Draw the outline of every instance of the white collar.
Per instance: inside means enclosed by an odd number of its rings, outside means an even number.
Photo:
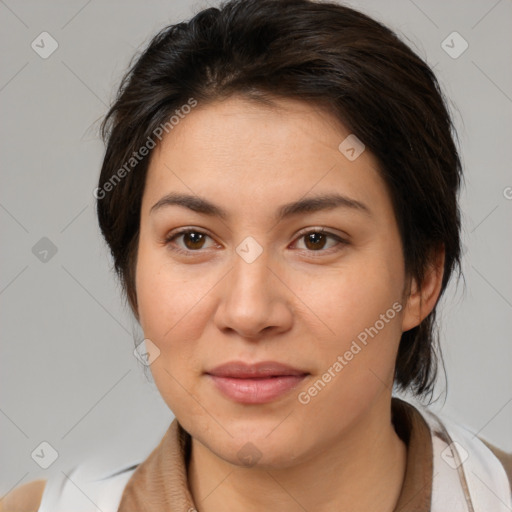
[[[432,434],[433,459],[432,507],[430,512],[512,512],[512,496],[509,479],[501,463],[491,450],[475,435],[464,427],[453,422],[447,418],[439,416],[419,405],[414,404],[429,426]]]

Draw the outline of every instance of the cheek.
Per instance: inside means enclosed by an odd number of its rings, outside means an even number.
[[[159,349],[159,356],[149,365],[156,386],[165,402],[174,414],[201,416],[201,412],[190,399],[190,393],[194,393],[195,379],[201,368],[198,353],[197,341],[201,338],[202,327],[201,320],[205,314],[203,308],[206,303],[200,300],[206,288],[175,266],[171,266],[165,256],[165,251],[142,247],[140,251],[137,264],[136,285],[139,309],[139,319],[145,338],[149,339]]]
[[[323,315],[324,321],[334,333],[323,339],[317,339],[318,373],[302,391],[300,404],[304,404],[304,422],[312,421],[312,429],[317,423],[347,425],[362,415],[371,403],[392,388],[397,347],[401,333],[401,305],[398,300],[397,288],[390,280],[390,272],[384,272],[378,264],[372,271],[367,264],[360,272],[354,267],[342,277],[330,280],[325,294],[318,296],[316,304],[319,312],[329,313]]]
[[[170,264],[169,259],[161,248],[154,248],[142,238],[138,255],[136,277],[136,287],[141,325],[147,337],[164,342],[180,325],[181,321],[186,321],[187,314],[200,299],[200,288],[197,283],[189,279],[186,274],[177,267]]]
[[[165,251],[146,250],[142,249],[139,254],[137,267],[136,282],[139,310],[139,320],[145,337],[157,346],[160,352],[158,359],[150,366],[156,381],[156,375],[167,371],[183,380],[185,368],[193,368],[197,342],[200,338],[206,313],[204,309],[208,301],[201,300],[207,287],[198,282],[176,267],[171,266],[165,256]]]
[[[372,258],[354,258],[354,262],[332,270],[316,279],[307,280],[301,288],[301,295],[307,303],[326,327],[325,331],[337,340],[351,340],[361,332],[373,325],[401,298],[402,277],[399,270],[399,266],[392,262],[388,263],[383,260]],[[396,318],[396,307],[386,316]]]
[[[315,403],[342,403],[357,409],[357,400],[367,402],[374,395],[392,384],[396,354],[401,334],[401,313],[403,306],[400,302],[403,279],[400,258],[388,247],[383,245],[379,250],[372,250],[346,261],[346,265],[333,270],[332,275],[326,275],[308,290],[303,289],[304,297],[312,298],[311,308],[328,328],[322,326],[322,332],[329,333],[324,338],[317,338],[318,350],[323,367],[319,369],[321,375],[330,368],[335,377],[326,375],[330,382],[323,397]]]

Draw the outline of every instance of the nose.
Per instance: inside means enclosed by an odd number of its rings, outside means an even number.
[[[276,265],[269,266],[269,260],[264,250],[256,260],[249,263],[235,253],[233,267],[224,280],[219,305],[215,314],[214,321],[219,329],[226,332],[236,332],[240,337],[255,340],[284,332],[291,327],[293,319],[291,308],[291,299],[292,293],[286,285]]]

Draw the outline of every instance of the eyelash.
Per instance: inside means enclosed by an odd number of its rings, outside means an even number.
[[[305,249],[301,249],[313,254],[316,253],[329,253],[338,251],[344,246],[349,244],[349,242],[341,237],[322,228],[315,228],[305,232],[300,233],[296,239],[299,240],[310,234],[316,234],[320,233],[325,235],[329,238],[336,240],[338,244],[325,250],[321,249],[317,251]],[[173,241],[180,236],[191,233],[201,234],[211,238],[208,234],[198,229],[186,228],[168,235],[164,240],[166,245],[173,251],[186,256],[191,257],[203,251],[202,249],[194,250],[188,250],[172,245]]]

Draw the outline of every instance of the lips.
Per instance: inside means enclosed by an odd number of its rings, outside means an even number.
[[[307,374],[307,372],[276,362],[269,361],[265,361],[254,364],[249,364],[242,362],[229,362],[216,367],[206,373],[214,376],[236,378],[242,379],[263,378],[285,376],[298,376]]]
[[[236,402],[248,404],[260,404],[273,401],[287,393],[297,386],[307,376],[308,372],[280,363],[271,361],[265,361],[254,364],[250,364],[238,361],[225,363],[210,370],[205,373],[224,396]]]

